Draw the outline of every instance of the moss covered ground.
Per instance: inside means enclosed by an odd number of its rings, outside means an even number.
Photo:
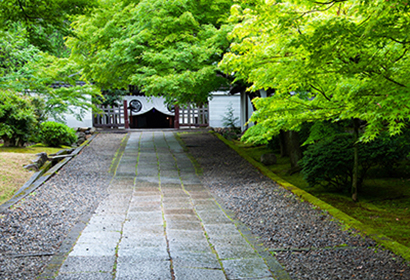
[[[286,174],[290,167],[290,162],[288,158],[276,154],[278,161],[275,165],[267,166],[271,171],[286,181],[322,200],[368,226],[404,245],[410,248],[410,165],[404,162],[399,168],[394,176],[389,176],[384,170],[374,169],[369,173],[369,177],[364,182],[362,187],[359,191],[359,202],[353,202],[348,192],[343,193],[321,186],[309,187],[302,175],[298,173],[291,175]],[[265,146],[259,146],[255,147],[238,142],[232,142],[238,147],[256,161],[260,162],[260,156],[265,153],[272,152]]]

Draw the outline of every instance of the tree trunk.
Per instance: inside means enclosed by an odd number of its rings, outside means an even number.
[[[11,140],[13,140],[7,137],[3,137],[3,143],[4,141],[3,146],[4,147],[9,147],[13,146]]]
[[[298,132],[294,131],[287,131],[286,134],[287,149],[291,164],[291,169],[294,170],[299,168],[299,166],[298,162],[302,159],[302,153],[300,147]]]
[[[279,136],[280,153],[281,157],[284,157],[289,155],[288,152],[286,132],[285,132],[282,130],[281,129]]]
[[[261,97],[260,94],[260,92],[258,91],[254,92],[246,92],[246,93],[249,97],[250,98],[253,110],[256,111],[256,108],[252,101],[253,99],[257,97]]]
[[[360,120],[356,118],[354,120],[353,118],[354,130],[354,162],[352,180],[352,191],[351,189],[352,197],[353,201],[357,202],[358,196],[358,192],[359,178],[358,180],[359,172],[359,156],[358,152],[359,146],[358,142],[359,134],[359,130]]]

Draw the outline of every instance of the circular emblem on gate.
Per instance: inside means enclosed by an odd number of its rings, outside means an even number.
[[[135,100],[135,99],[131,101],[130,100],[130,104],[129,108],[130,106],[131,111],[136,112],[140,112],[142,108],[142,104],[139,100]]]
[[[171,113],[175,113],[175,105],[168,103],[167,106],[168,111],[173,112]]]

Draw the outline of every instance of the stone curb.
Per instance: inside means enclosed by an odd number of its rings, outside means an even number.
[[[47,170],[48,166],[52,163],[48,162],[39,171],[32,175],[32,176],[16,193],[13,197],[1,205],[0,206],[0,214],[5,212],[8,209],[21,200],[26,197],[37,189],[52,176],[60,169],[69,161],[74,157],[80,153],[82,149],[90,143],[96,137],[96,133],[92,137],[87,140],[80,146],[75,149],[70,155],[71,156],[64,159],[51,168]]]
[[[82,232],[87,225],[93,215],[94,211],[97,207],[99,202],[94,205],[90,206],[84,214],[80,217],[78,222],[73,226],[62,243],[57,253],[53,256],[48,264],[40,275],[37,279],[41,280],[48,279],[54,279],[57,273]],[[114,177],[114,174],[129,138],[129,132],[128,135],[124,137],[121,144],[116,153],[109,173],[112,175],[111,181]]]
[[[241,234],[245,239],[256,251],[265,261],[267,265],[277,280],[290,280],[291,278],[283,267],[276,259],[271,253],[258,243],[258,239],[254,236],[246,225],[234,218],[235,217],[235,213],[227,209],[224,203],[217,197],[213,197],[219,205],[222,210],[234,223],[237,228]]]
[[[214,132],[209,132],[217,137],[255,167],[263,174],[302,199],[307,201],[312,204],[321,208],[321,209],[326,211],[332,216],[338,220],[346,227],[352,227],[358,230],[389,250],[405,259],[405,260],[410,261],[410,248],[378,232],[373,228],[362,223],[338,209],[297,187],[284,180],[275,174],[266,167],[249,156],[230,141],[219,134]]]
[[[277,280],[289,280],[291,279],[287,272],[271,253],[262,246],[259,245],[258,241],[246,225],[234,218],[235,216],[235,212],[229,210],[221,199],[215,196],[213,196],[218,205],[221,209],[229,218],[234,223],[238,230],[244,238],[256,251],[264,260],[267,265]],[[197,173],[203,174],[199,163],[195,159],[189,152],[188,148],[180,137],[180,133],[176,133],[175,137],[183,148],[187,154],[189,158],[193,163]]]

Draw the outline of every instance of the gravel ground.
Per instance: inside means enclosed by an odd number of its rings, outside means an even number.
[[[388,251],[378,247],[370,238],[360,236],[356,230],[343,231],[338,223],[332,220],[332,217],[308,203],[304,202],[260,173],[250,164],[213,135],[207,133],[203,134],[186,134],[181,136],[192,155],[200,164],[203,169],[202,181],[223,204],[227,208],[236,214],[236,218],[247,225],[253,234],[257,235],[267,248],[274,252],[277,259],[287,270],[292,279],[410,279],[410,266],[401,258]]]
[[[69,231],[78,221],[83,214],[93,211],[101,199],[106,195],[105,191],[112,177],[108,172],[113,158],[125,134],[100,134],[77,156],[65,165],[61,170],[34,193],[15,205],[4,214],[0,215],[0,279],[35,279],[56,252]]]

